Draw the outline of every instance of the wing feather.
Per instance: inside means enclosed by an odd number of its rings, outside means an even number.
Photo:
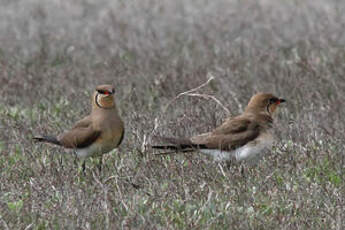
[[[86,147],[90,145],[101,135],[101,131],[97,130],[95,130],[92,126],[92,121],[90,116],[88,116],[83,119],[79,121],[74,125],[72,129],[66,132],[58,137],[59,141],[64,147],[69,148],[82,148]]]
[[[194,144],[206,146],[209,149],[218,149],[230,151],[242,146],[253,140],[259,136],[261,127],[260,124],[252,119],[242,117],[238,117],[231,120],[225,122],[211,133],[201,135],[191,138]]]

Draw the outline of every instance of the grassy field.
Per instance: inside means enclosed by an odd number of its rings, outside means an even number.
[[[318,0],[249,0],[245,1],[227,0],[212,1],[204,0],[141,0],[121,1],[99,0],[73,1],[5,0],[0,2],[0,229],[331,229],[345,229],[345,154],[344,150],[345,110],[345,2],[341,0],[326,1]],[[188,136],[208,131],[220,124],[225,118],[242,112],[250,97],[258,91],[271,92],[288,100],[275,119],[276,145],[256,164],[235,164],[228,168],[198,153],[176,155],[169,157],[156,156],[144,144],[151,143],[153,135]],[[115,86],[117,104],[126,126],[126,136],[120,148],[104,156],[104,168],[98,172],[96,159],[88,159],[85,176],[74,162],[74,158],[59,147],[33,143],[32,137],[40,133],[58,134],[69,128],[76,121],[89,113],[91,94],[97,84],[110,83]],[[211,99],[177,95],[204,83],[211,75],[215,78],[196,93],[211,95],[222,103],[224,108]]]

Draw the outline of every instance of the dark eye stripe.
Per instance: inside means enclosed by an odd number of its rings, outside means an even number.
[[[277,98],[270,98],[270,103],[275,103],[279,101],[279,99]]]
[[[97,90],[98,93],[103,94],[111,94],[114,92],[110,92],[106,90]]]

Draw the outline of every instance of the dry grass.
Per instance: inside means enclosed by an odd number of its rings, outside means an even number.
[[[345,2],[340,0],[328,1],[315,0],[297,1],[274,0],[256,1],[135,0],[131,1],[56,1],[21,0],[0,2],[0,220],[0,229],[256,229],[345,229],[345,157],[344,152],[345,106],[345,50],[344,46]],[[231,115],[240,113],[252,94],[258,91],[269,91],[287,99],[289,103],[282,109],[276,121],[277,145],[257,165],[235,165],[228,169],[199,154],[158,157],[153,155],[151,150],[143,149],[143,144],[150,140],[151,134],[186,136],[208,131],[221,123],[229,113],[212,99],[182,96],[168,106],[174,96],[205,83],[210,73],[216,79],[194,93],[212,95],[228,109]],[[32,143],[31,136],[41,133],[58,134],[89,112],[90,94],[98,83],[113,83],[117,90],[117,103],[127,127],[124,143],[119,149],[104,157],[106,164],[100,174],[97,169],[95,160],[89,159],[85,177],[63,149]]]

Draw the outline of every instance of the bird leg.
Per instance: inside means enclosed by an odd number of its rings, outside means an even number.
[[[99,158],[99,160],[98,167],[100,173],[102,169],[102,159],[103,159],[101,155]]]
[[[85,175],[86,162],[85,159],[82,164],[82,170]]]
[[[240,166],[240,171],[242,176],[245,177],[246,172],[245,167],[242,163]]]
[[[60,162],[60,166],[63,170],[63,162],[62,155],[60,155],[59,164]]]

